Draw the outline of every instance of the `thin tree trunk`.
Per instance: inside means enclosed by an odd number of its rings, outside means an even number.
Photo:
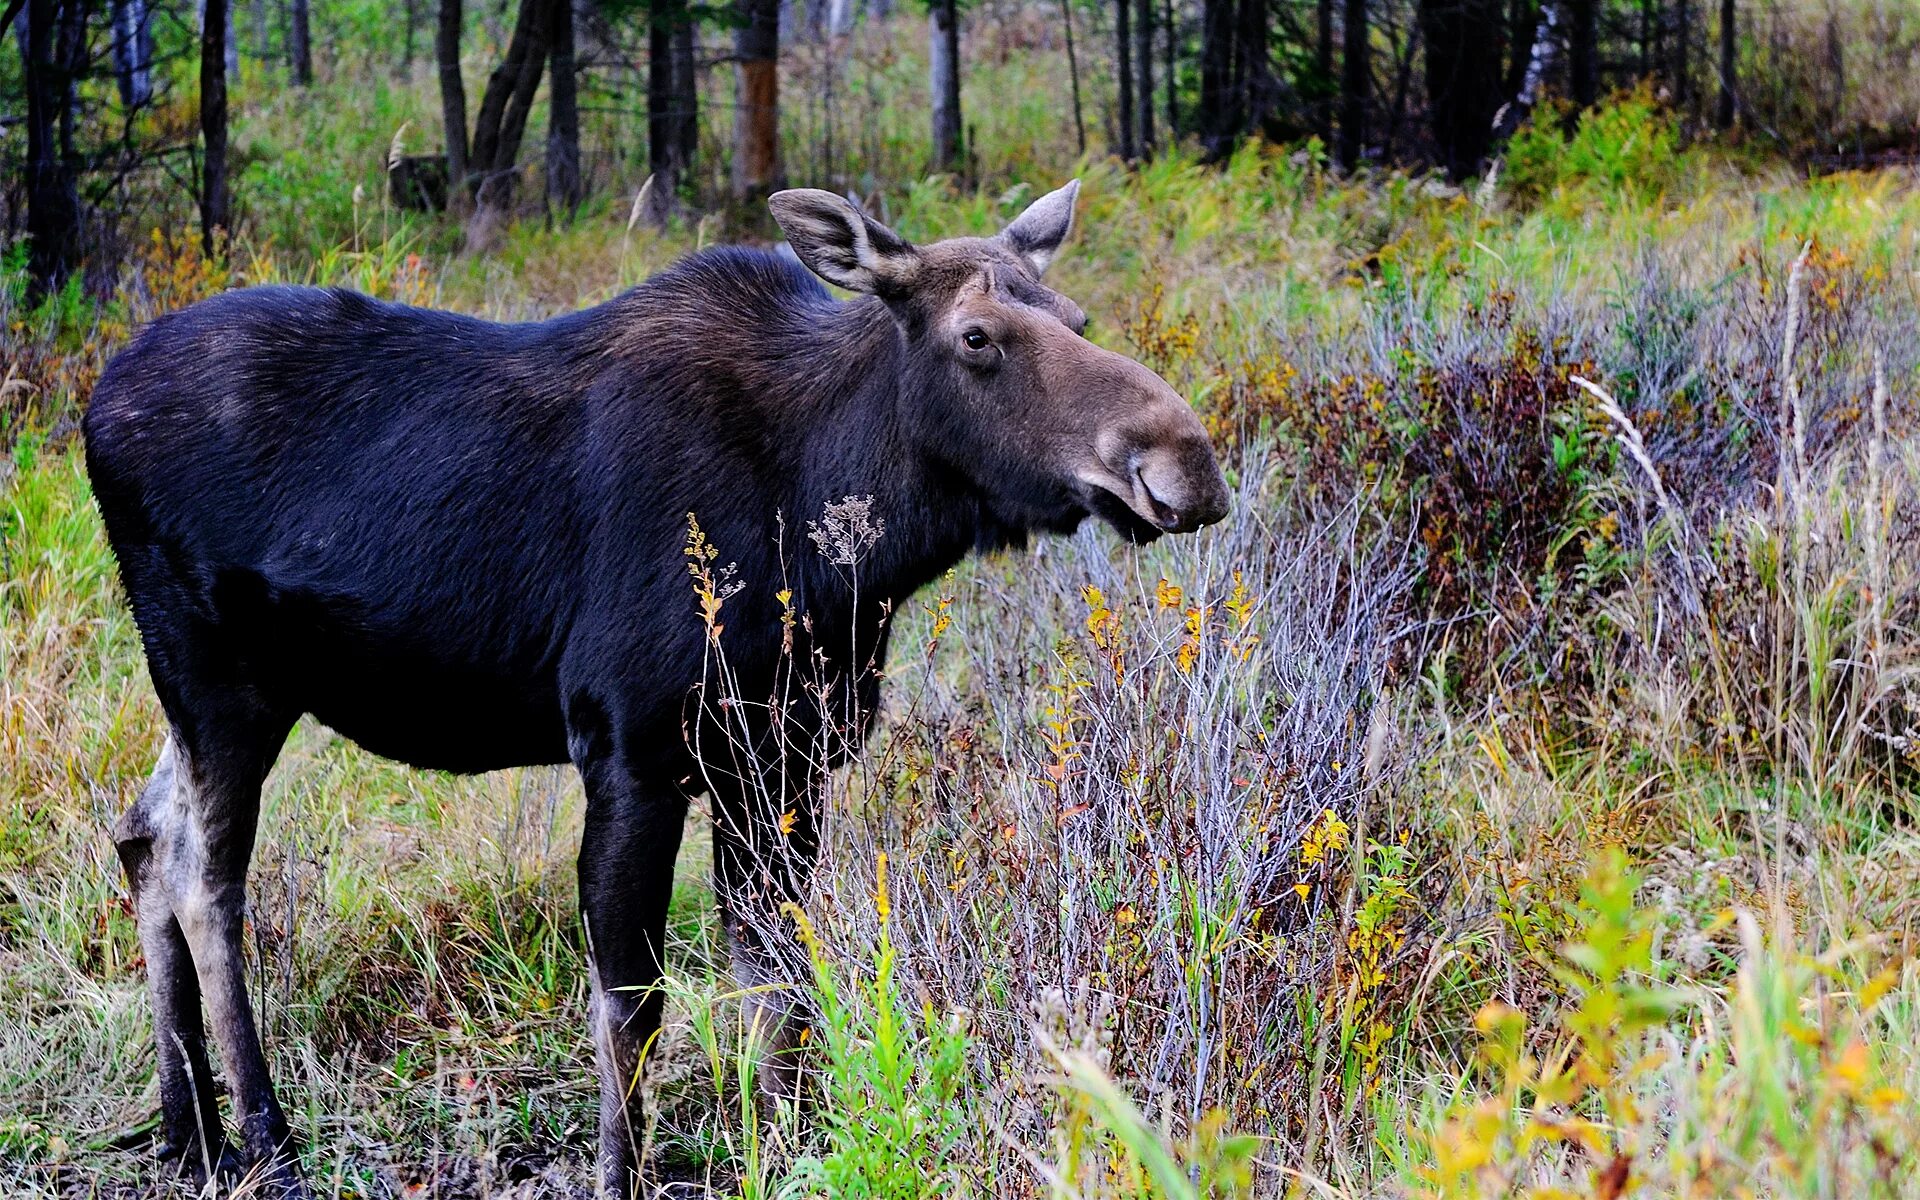
[[[1830,138],[1839,132],[1845,112],[1846,78],[1843,48],[1838,25],[1838,16],[1834,0],[1828,0],[1825,31],[1828,62],[1828,77],[1831,87],[1827,118],[1827,134]]]
[[[1279,85],[1272,68],[1270,52],[1269,0],[1239,0],[1236,42],[1239,83],[1238,87],[1243,132],[1260,130],[1272,117],[1279,102]]]
[[[1135,105],[1133,84],[1134,80],[1131,56],[1130,16],[1133,0],[1115,0],[1116,23],[1115,28],[1119,104],[1118,108],[1119,150],[1122,159],[1129,162],[1135,161],[1138,155],[1134,132]]]
[[[1720,84],[1716,123],[1722,129],[1730,129],[1736,121],[1736,0],[1721,0],[1720,19]]]
[[[1597,102],[1599,92],[1598,24],[1599,0],[1569,0],[1569,82],[1572,98],[1579,108],[1588,108]]]
[[[677,143],[679,168],[683,173],[692,171],[697,158],[699,146],[699,84],[696,45],[697,25],[695,15],[682,1],[682,19],[674,29],[672,43],[674,106],[674,139]]]
[[[79,202],[71,160],[59,148],[59,125],[64,121],[70,82],[59,48],[62,9],[57,0],[27,0],[23,63],[27,95],[28,159],[27,200],[31,293],[36,299],[57,287],[79,264]]]
[[[653,179],[653,201],[647,218],[661,225],[675,207],[681,183],[691,166],[697,135],[697,93],[694,89],[692,16],[684,0],[662,0],[650,11],[648,97],[649,166]]]
[[[736,36],[736,94],[734,188],[736,197],[744,199],[765,194],[779,186],[782,174],[780,165],[778,60],[780,0],[736,0],[738,17]]]
[[[929,81],[931,104],[932,163],[935,171],[960,172],[965,164],[959,73],[959,30],[956,0],[934,0],[929,9]]]
[[[1522,88],[1531,57],[1530,51],[1536,41],[1534,34],[1538,27],[1540,14],[1531,0],[1510,0],[1506,39],[1509,55],[1503,81],[1503,95],[1517,95]]]
[[[468,172],[468,137],[465,94],[460,57],[463,26],[462,0],[439,0],[435,48],[441,96],[450,198],[463,195]]]
[[[1163,45],[1165,53],[1164,71],[1167,123],[1167,142],[1170,147],[1177,145],[1180,132],[1178,94],[1177,54],[1178,48],[1178,30],[1173,0],[1163,0],[1162,27],[1164,32]]]
[[[1324,147],[1331,147],[1333,142],[1333,98],[1335,93],[1333,37],[1333,0],[1316,0],[1315,86],[1314,117],[1315,129]]]
[[[203,251],[210,256],[216,251],[216,235],[230,228],[227,163],[227,84],[228,0],[204,0],[200,70],[200,118],[204,153],[203,162],[201,205]]]
[[[1691,82],[1691,49],[1692,37],[1690,0],[1676,0],[1676,48],[1673,77],[1676,110],[1682,114],[1690,114],[1692,97]]]
[[[1366,137],[1366,119],[1370,87],[1369,45],[1367,21],[1367,0],[1344,0],[1343,18],[1342,89],[1341,117],[1337,156],[1340,167],[1349,171],[1355,168],[1363,156]]]
[[[1156,23],[1154,0],[1136,0],[1133,24],[1136,117],[1135,128],[1140,155],[1147,158],[1154,152],[1156,137],[1154,70],[1155,44],[1154,34]]]
[[[271,29],[269,0],[253,0],[252,9],[252,22],[254,27],[255,49],[256,55],[263,63],[269,59],[271,51]]]
[[[1643,80],[1650,78],[1653,72],[1653,43],[1654,39],[1652,10],[1653,0],[1639,0],[1639,25],[1637,39],[1638,75]]]
[[[654,181],[654,195],[659,198],[656,215],[664,215],[671,206],[670,198],[677,194],[679,178],[674,106],[675,101],[673,39],[675,25],[681,18],[680,5],[673,0],[656,0],[648,9],[647,130],[649,169]]]
[[[476,119],[469,163],[471,177],[477,182],[477,197],[481,208],[504,209],[510,201],[519,149],[532,101],[545,67],[551,23],[548,4],[554,0],[523,0],[505,59],[491,75]]]
[[[1202,16],[1200,127],[1202,144],[1208,159],[1217,160],[1229,153],[1242,124],[1233,81],[1236,25],[1234,0],[1204,0]]]
[[[570,218],[583,197],[578,109],[573,0],[550,0],[551,7],[549,124],[546,151],[546,183],[549,202],[564,209]]]
[[[399,73],[403,79],[410,74],[415,51],[414,41],[417,16],[417,0],[405,0],[404,9],[404,20],[405,24]]]
[[[294,83],[301,86],[310,85],[313,75],[310,33],[310,9],[309,0],[289,0],[288,50]]]
[[[78,116],[78,81],[87,68],[86,28],[89,0],[63,0],[58,26],[57,53],[59,76],[63,84],[59,126],[59,153],[77,179],[79,161],[74,138]]]
[[[1060,0],[1065,32],[1065,43],[1069,69],[1074,125],[1078,154],[1084,156],[1086,152],[1086,142],[1077,58],[1074,38],[1071,5],[1073,0]]]

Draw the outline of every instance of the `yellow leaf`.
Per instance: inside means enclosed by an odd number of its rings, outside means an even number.
[[[1869,1011],[1894,987],[1898,980],[1898,970],[1890,967],[1875,975],[1859,992],[1859,1004],[1862,1012]]]

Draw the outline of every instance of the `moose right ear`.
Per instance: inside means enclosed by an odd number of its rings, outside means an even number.
[[[915,265],[914,246],[859,211],[843,197],[819,189],[792,189],[774,193],[767,203],[799,260],[825,281],[855,292],[871,294],[904,281]]]

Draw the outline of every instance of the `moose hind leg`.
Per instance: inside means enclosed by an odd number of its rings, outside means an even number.
[[[155,831],[165,827],[176,807],[175,788],[181,778],[175,744],[169,737],[151,777],[138,799],[114,827],[114,840],[126,874],[147,969],[154,1023],[163,1143],[159,1154],[163,1161],[177,1161],[180,1172],[200,1183],[230,1158],[222,1131],[202,1020],[199,984],[184,936],[176,920],[154,854]]]
[[[261,784],[292,722],[245,699],[224,692],[196,697],[197,734],[176,738],[174,803],[153,841],[154,867],[165,886],[174,917],[190,953],[202,1002],[224,1067],[249,1176],[283,1198],[303,1196],[288,1124],[272,1086],[244,977],[245,878],[256,832]]]

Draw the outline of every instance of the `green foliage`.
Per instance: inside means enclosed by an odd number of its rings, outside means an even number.
[[[1650,201],[1677,184],[1681,164],[1675,120],[1643,90],[1628,93],[1581,113],[1570,136],[1563,131],[1564,118],[1548,106],[1509,142],[1502,173],[1506,188],[1524,201],[1539,201],[1562,192],[1580,192]]]
[[[960,1100],[966,1074],[967,1038],[963,1012],[938,1013],[929,1001],[916,1008],[908,1002],[896,978],[896,955],[888,928],[885,859],[880,859],[877,901],[881,914],[880,938],[873,951],[871,980],[850,978],[844,965],[828,960],[807,925],[801,927],[812,951],[819,1019],[816,1029],[824,1091],[820,1112],[825,1150],[798,1161],[782,1195],[811,1197],[819,1188],[838,1200],[921,1200],[957,1184],[949,1165],[954,1149],[971,1128],[969,1108]]]

